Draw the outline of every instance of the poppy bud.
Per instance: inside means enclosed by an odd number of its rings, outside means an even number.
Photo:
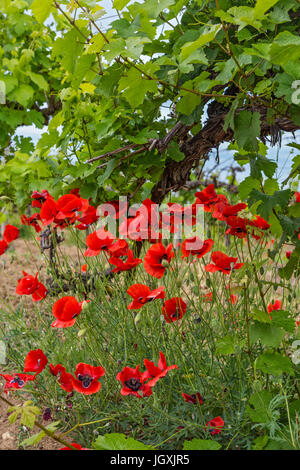
[[[134,321],[135,325],[139,323],[141,319],[141,314],[139,311],[135,317]]]
[[[82,311],[84,311],[88,309],[88,305],[89,301],[87,300],[86,300],[82,302]]]

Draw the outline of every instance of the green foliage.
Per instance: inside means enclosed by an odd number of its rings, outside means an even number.
[[[20,418],[20,423],[30,429],[32,429],[34,426],[36,418],[40,413],[39,407],[32,405],[33,401],[26,401],[23,405],[19,405],[13,406],[8,409],[9,414],[9,421],[11,424],[15,423],[18,418]]]
[[[190,441],[185,441],[184,443],[183,450],[217,450],[221,449],[221,445],[219,443],[212,440],[207,440],[194,438]]]
[[[47,436],[46,432],[45,431],[41,431],[38,433],[34,434],[28,438],[24,439],[19,445],[25,447],[29,446],[33,446],[39,444],[43,438]],[[60,422],[61,421],[55,421],[46,426],[46,429],[51,432],[52,432],[56,431]]]
[[[147,446],[140,442],[130,437],[126,437],[124,434],[118,433],[114,433],[110,434],[106,434],[103,436],[98,436],[94,443],[93,442],[93,447],[97,450],[150,450],[152,446]]]
[[[181,119],[196,134],[200,131],[208,100],[212,99],[225,107],[224,130],[233,130],[233,137],[242,152],[247,152],[252,174],[240,184],[240,194],[254,203],[262,197],[259,212],[267,217],[278,203],[283,210],[288,204],[287,196],[270,181],[261,197],[261,179],[264,174],[275,181],[276,163],[261,153],[261,128],[279,116],[293,120],[298,108],[292,101],[292,83],[300,77],[297,23],[291,16],[299,10],[297,0],[221,2],[217,9],[214,2],[200,2],[176,0],[146,0],[130,4],[125,0],[115,0],[113,6],[122,15],[104,32],[98,22],[106,12],[98,1],[79,1],[77,11],[74,3],[27,0],[20,2],[7,2],[3,0],[1,22],[2,47],[0,57],[2,69],[0,79],[5,82],[7,103],[0,108],[1,133],[0,146],[9,150],[5,157],[6,165],[14,161],[14,150],[27,154],[25,177],[21,180],[9,165],[0,182],[0,189],[23,210],[29,201],[28,195],[36,183],[35,166],[27,165],[31,158],[43,163],[38,182],[39,188],[54,188],[60,194],[73,187],[88,187],[95,203],[121,194],[130,194],[137,186],[136,198],[145,191],[139,180],[142,174],[145,186],[159,182],[165,168],[173,161],[185,167],[188,154],[176,137],[171,140],[162,155],[155,147],[149,152],[139,153],[128,159],[122,151],[113,160],[108,157],[99,168],[97,162],[86,164],[88,159],[132,143],[149,145],[152,138],[163,139],[169,130]],[[35,149],[28,141],[12,139],[18,126],[33,124],[40,128],[47,126]],[[238,89],[223,94],[233,80]],[[267,108],[267,118],[257,110],[260,106]],[[296,157],[293,169],[293,179],[299,165]],[[289,217],[298,217],[296,208],[290,211]],[[274,231],[279,230],[274,221]],[[168,109],[164,114],[162,106]]]

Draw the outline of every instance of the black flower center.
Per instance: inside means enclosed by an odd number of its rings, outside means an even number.
[[[167,262],[168,258],[167,254],[163,254],[160,259],[159,265],[160,263],[161,265],[162,261],[166,260]]]
[[[132,378],[124,382],[125,386],[134,391],[138,391],[142,386],[142,384],[138,379]]]
[[[171,318],[173,318],[180,319],[181,315],[181,311],[179,307],[178,306],[173,314],[171,314]]]
[[[21,378],[17,376],[18,377],[14,377],[10,382],[12,384],[17,383],[19,387],[23,387],[25,385],[25,381],[21,379]]]
[[[77,377],[80,382],[82,382],[82,386],[87,389],[91,384],[93,382],[93,378],[92,377],[88,375],[84,375],[78,374],[78,376]]]

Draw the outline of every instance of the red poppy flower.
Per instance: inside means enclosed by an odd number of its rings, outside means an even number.
[[[239,269],[245,264],[243,263],[236,263],[236,262],[238,258],[228,256],[220,251],[216,251],[211,254],[211,260],[212,260],[214,264],[207,264],[204,269],[208,272],[215,272],[220,271],[223,273],[228,275],[235,270]]]
[[[54,221],[58,212],[57,206],[55,200],[51,197],[49,197],[43,204],[41,208],[40,215],[43,225],[48,225]]]
[[[16,289],[16,293],[20,295],[31,295],[36,289],[37,291],[39,281],[38,280],[37,275],[38,277],[38,273],[34,276],[28,274],[24,271],[22,271],[24,277],[18,280],[18,284]]]
[[[46,297],[48,291],[42,283],[37,280],[38,273],[34,276],[30,275],[23,271],[23,275],[24,277],[18,280],[18,284],[16,288],[16,293],[20,295],[32,295],[32,301],[39,301]]]
[[[6,382],[4,390],[5,390],[5,393],[8,393],[8,390],[15,389],[20,389],[24,387],[28,381],[31,381],[35,380],[35,375],[24,374],[20,373],[14,373],[13,375],[5,374],[1,374],[0,372],[0,376],[4,378]]]
[[[296,202],[299,203],[300,201],[300,192],[295,192],[295,194]]]
[[[89,204],[88,200],[84,199],[73,194],[67,194],[62,196],[57,200],[56,205],[58,212],[56,216],[57,219],[61,219],[72,218],[76,212],[80,211],[84,211],[88,209]]]
[[[282,304],[280,300],[275,300],[275,302],[274,303],[270,303],[267,308],[269,314],[270,313],[273,311],[277,311],[281,309]]]
[[[25,214],[21,215],[21,222],[23,225],[32,226],[33,226],[36,232],[38,233],[43,229],[39,226],[38,222],[40,219],[40,215],[39,213],[35,213],[30,217],[28,218]]]
[[[182,245],[181,246],[182,255],[182,259],[185,258],[189,257],[190,255],[195,256],[196,254],[197,258],[200,258],[204,256],[204,255],[210,251],[214,243],[213,239],[208,239],[203,242],[204,241],[201,241],[199,237],[195,236],[194,236],[183,241]]]
[[[79,363],[76,367],[75,374],[76,379],[74,379],[73,384],[74,389],[78,392],[82,393],[86,395],[90,395],[96,393],[100,390],[102,386],[100,382],[99,383],[99,378],[105,374],[105,369],[100,366],[95,367],[88,364],[83,363]]]
[[[230,234],[239,238],[246,238],[247,236],[247,219],[242,218],[234,216],[231,216],[226,218],[226,222],[230,227],[226,232],[226,234]]]
[[[187,309],[187,305],[181,298],[177,297],[173,297],[172,299],[166,300],[163,307],[162,308],[162,312],[167,323],[170,323],[181,319],[185,314]]]
[[[129,395],[133,395],[139,398],[149,396],[152,394],[152,390],[150,386],[144,382],[147,380],[146,374],[139,371],[139,364],[136,368],[124,367],[122,371],[117,374],[116,379],[122,382],[123,386],[121,390],[121,395],[125,396]]]
[[[81,266],[81,270],[82,272],[86,272],[88,268],[88,266],[89,265],[85,264]]]
[[[286,254],[287,259],[290,259],[292,252],[293,251],[287,251]]]
[[[197,204],[202,204],[204,207],[204,211],[208,212],[212,212],[214,204],[218,202],[220,200],[219,197],[215,191],[214,184],[210,184],[204,189],[200,192],[195,192],[195,197],[197,198],[196,203]]]
[[[224,425],[224,423],[223,419],[219,416],[209,421],[206,425],[206,430],[207,430],[213,435],[219,434]]]
[[[79,444],[73,442],[73,443],[70,444],[78,450],[89,450],[88,448],[84,448]],[[73,450],[72,448],[68,447],[64,447],[62,448],[58,449],[60,450]]]
[[[269,229],[270,228],[270,224],[268,224],[266,220],[265,220],[260,216],[255,215],[256,219],[252,220],[248,222],[250,226],[254,227],[260,231],[264,231]],[[259,236],[253,229],[252,233],[252,237],[256,239],[256,240],[260,240],[262,238],[262,234],[261,232]]]
[[[31,350],[27,355],[25,359],[24,368],[24,372],[35,372],[35,375],[38,374],[43,371],[46,366],[48,362],[48,360],[46,356],[41,349],[36,349],[38,350]]]
[[[214,205],[214,209],[212,215],[212,217],[217,218],[217,219],[222,221],[226,220],[226,217],[234,216],[238,216],[237,215],[241,210],[246,209],[247,205],[247,204],[243,203],[239,203],[234,205],[230,205],[225,197],[226,200],[222,200]]]
[[[144,374],[145,379],[146,378],[150,378],[149,382],[146,383],[151,387],[154,386],[159,379],[165,377],[169,371],[170,370],[174,369],[178,369],[178,366],[176,365],[167,366],[166,360],[164,355],[162,352],[158,352],[160,357],[158,362],[158,366],[155,366],[154,362],[147,360],[149,359],[144,359],[144,364],[147,370]]]
[[[196,394],[188,395],[190,394],[182,393],[182,396],[186,402],[193,404],[197,404],[198,402],[201,406],[203,404],[204,400],[200,393],[198,391]]]
[[[4,254],[8,248],[8,245],[6,241],[4,240],[0,240],[0,255]]]
[[[51,374],[55,376],[58,376],[61,372],[65,372],[65,367],[60,364],[58,364],[55,366],[54,367],[52,363],[50,364],[49,365],[49,369]]]
[[[158,243],[151,246],[148,250],[144,258],[144,267],[147,273],[154,277],[160,279],[164,274],[171,260],[174,257],[173,246],[171,242],[166,249],[162,243]]]
[[[99,215],[97,214],[97,210],[96,208],[92,206],[88,206],[88,207],[82,214],[82,216],[77,219],[80,223],[79,225],[76,225],[76,228],[80,230],[86,230],[90,224],[97,222],[98,218],[99,220]]]
[[[260,216],[256,215],[256,219],[249,221],[249,225],[259,228],[263,230],[266,230],[270,228],[270,224],[264,219]]]
[[[43,299],[47,296],[48,291],[44,285],[40,282],[39,282],[37,290],[34,291],[32,295],[32,299],[34,302],[39,301]]]
[[[166,289],[162,286],[152,291],[148,286],[140,284],[135,284],[130,286],[127,292],[134,300],[128,305],[127,309],[138,309],[147,303],[156,299],[161,299],[165,298],[165,294],[164,289]]]
[[[8,243],[10,243],[19,237],[19,230],[17,227],[7,224],[4,230],[3,237],[3,239]]]
[[[127,241],[123,239],[117,239],[113,244],[109,246],[108,250],[110,254],[114,257],[117,257],[126,256],[127,253],[129,248]]]
[[[46,190],[42,190],[41,192],[37,191],[33,191],[31,198],[33,199],[32,203],[32,207],[35,207],[40,208],[44,202],[45,202],[48,197],[51,197],[48,191]]]
[[[132,250],[128,250],[128,251],[127,255],[123,257],[124,259],[119,258],[121,257],[111,257],[108,262],[116,266],[112,271],[117,273],[122,271],[126,271],[130,270],[134,268],[141,263],[142,263],[142,260],[138,258],[134,258]]]
[[[73,391],[74,378],[71,374],[66,372],[65,367],[64,367],[60,364],[56,365],[55,367],[51,364],[49,365],[50,373],[55,376],[58,377],[58,382],[61,388],[67,392],[69,393]]]
[[[109,232],[103,229],[100,229],[94,232],[93,232],[87,236],[86,240],[86,244],[88,248],[83,255],[89,257],[99,255],[103,251],[107,251],[114,241],[114,236]]]
[[[73,326],[75,322],[77,317],[80,313],[82,309],[82,305],[86,301],[78,302],[75,297],[71,296],[66,296],[57,300],[53,306],[52,311],[56,319],[51,325],[52,327],[63,328],[69,327]]]

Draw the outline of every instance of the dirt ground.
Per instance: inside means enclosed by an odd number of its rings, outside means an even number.
[[[22,270],[26,269],[26,273],[35,275],[38,270],[39,274],[39,279],[45,282],[46,275],[43,258],[38,247],[34,242],[20,239],[14,241],[8,251],[0,257],[0,309],[7,306],[16,307],[20,301],[20,297],[15,292],[17,280],[23,276]],[[21,430],[18,421],[11,425],[8,419],[7,405],[0,401],[0,450],[10,450],[23,449],[18,447],[18,443],[28,436],[22,435],[19,439]],[[31,448],[32,449],[57,450],[63,446],[50,438],[46,437],[41,441],[39,445]],[[19,397],[11,392],[7,398],[15,404],[22,403]],[[29,307],[31,303],[31,298],[22,298],[22,304],[28,303]],[[31,434],[36,434],[39,430],[36,428],[32,430]],[[72,247],[67,247],[68,253],[72,253]],[[3,388],[0,383],[0,393],[3,393]],[[74,251],[74,260],[78,257]],[[49,421],[42,424],[48,425]],[[31,397],[26,397],[27,401]]]
[[[23,447],[19,447],[19,442],[26,437],[19,439],[20,431],[20,427],[18,423],[10,424],[8,417],[9,413],[7,411],[9,407],[4,403],[0,401],[0,450],[16,450],[18,449],[23,450]],[[31,447],[27,447],[27,449],[32,450],[57,450],[64,446],[61,444],[46,436],[37,446]],[[40,431],[38,428],[34,428],[31,432],[31,434],[35,434]],[[9,398],[14,404],[18,404],[11,394]],[[45,422],[45,425],[50,424]]]

